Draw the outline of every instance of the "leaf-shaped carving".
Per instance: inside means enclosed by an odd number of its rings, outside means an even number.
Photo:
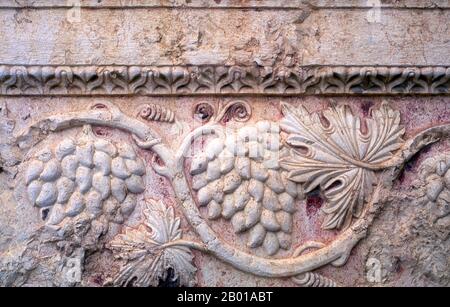
[[[197,269],[192,265],[193,256],[189,248],[176,243],[181,239],[182,233],[180,226],[180,219],[175,216],[173,207],[169,207],[160,201],[150,201],[145,203],[145,208],[143,212],[146,221],[137,228],[125,227],[124,233],[117,235],[110,244],[110,248],[118,252],[115,257],[127,260],[128,262],[121,270],[114,282],[117,285],[150,286],[154,286],[158,285],[160,279],[167,279],[168,269],[172,268],[174,272],[174,280],[178,279],[180,284],[186,286],[192,286],[194,283],[194,275]]]
[[[402,137],[404,130],[400,123],[400,113],[393,110],[384,102],[380,109],[371,111],[371,117],[363,120],[353,115],[348,105],[333,106],[321,113],[310,114],[304,107],[293,108],[287,104],[283,104],[283,111],[284,117],[280,127],[289,134],[286,142],[293,147],[289,156],[283,159],[280,164],[289,171],[289,179],[295,182],[304,184],[306,194],[319,186],[327,202],[323,209],[326,215],[323,226],[324,229],[344,228],[350,225],[352,216],[359,217],[366,199],[371,192],[375,179],[375,171],[383,168],[382,163],[390,159],[393,152],[399,149],[403,144]]]

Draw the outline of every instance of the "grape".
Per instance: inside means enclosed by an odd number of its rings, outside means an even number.
[[[142,177],[145,173],[145,166],[143,162],[136,154],[132,146],[125,144],[115,144],[107,140],[97,138],[92,135],[86,135],[76,141],[71,138],[66,138],[56,145],[54,150],[44,149],[29,161],[24,176],[29,201],[36,206],[46,210],[42,217],[47,225],[58,227],[71,221],[76,222],[75,218],[87,215],[89,222],[104,216],[110,221],[120,223],[133,212],[137,199],[132,195],[142,193],[146,188]]]
[[[266,121],[260,121],[254,125],[250,125],[228,133],[224,139],[216,138],[206,144],[204,151],[192,158],[190,169],[193,190],[197,192],[197,199],[200,206],[207,206],[207,215],[209,219],[217,219],[221,217],[230,221],[235,233],[247,233],[247,245],[251,248],[263,247],[267,254],[272,255],[278,252],[280,248],[289,250],[291,243],[291,235],[293,224],[292,215],[295,211],[295,199],[301,190],[298,185],[288,180],[286,172],[281,169],[278,162],[280,154],[283,150],[279,140],[279,128],[277,124]]]

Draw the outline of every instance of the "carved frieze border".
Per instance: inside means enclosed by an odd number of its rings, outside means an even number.
[[[450,93],[450,66],[431,66],[427,67],[409,66],[312,66],[290,67],[226,66],[203,65],[199,66],[64,66],[38,65],[34,66],[24,65],[0,65],[0,96],[47,95],[51,96],[134,95],[213,95],[247,94],[264,95],[324,95],[328,94],[387,95],[423,94],[428,95],[445,95]]]

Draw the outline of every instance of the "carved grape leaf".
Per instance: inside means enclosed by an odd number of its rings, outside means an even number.
[[[181,239],[182,231],[180,228],[180,219],[175,216],[173,207],[166,206],[163,202],[150,201],[145,203],[145,208],[143,212],[146,221],[137,228],[125,227],[124,233],[117,235],[110,244],[110,248],[118,252],[115,257],[127,260],[128,262],[121,270],[114,282],[117,285],[130,285],[142,287],[151,286],[157,286],[160,279],[166,279],[168,276],[168,269],[172,268],[174,272],[173,280],[179,279],[180,285],[189,286],[194,286],[194,276],[196,269],[192,263],[193,256],[189,248],[185,246],[177,245],[176,241]]]
[[[303,184],[306,194],[319,186],[327,202],[323,209],[326,214],[323,229],[345,228],[350,224],[352,216],[359,217],[366,199],[371,192],[375,179],[374,171],[382,168],[381,163],[389,160],[392,156],[392,152],[400,148],[403,144],[402,136],[405,130],[400,124],[400,113],[391,109],[387,104],[383,103],[379,110],[372,110],[371,117],[363,120],[353,115],[349,106],[333,106],[321,113],[310,113],[303,107],[294,108],[286,104],[282,106],[284,117],[280,127],[289,134],[286,142],[293,147],[289,156],[280,161],[281,166],[289,171],[288,179]]]

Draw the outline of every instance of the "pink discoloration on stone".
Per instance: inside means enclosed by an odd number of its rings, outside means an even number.
[[[112,129],[104,127],[93,127],[93,131],[96,136],[103,137],[110,137],[114,134],[113,133]]]
[[[365,118],[366,117],[370,116],[370,111],[373,106],[373,102],[369,101],[366,101],[361,103],[361,108],[362,114]]]
[[[306,205],[306,212],[308,217],[310,218],[315,215],[319,211],[323,204],[323,199],[318,192],[315,192],[308,195],[307,194]]]

